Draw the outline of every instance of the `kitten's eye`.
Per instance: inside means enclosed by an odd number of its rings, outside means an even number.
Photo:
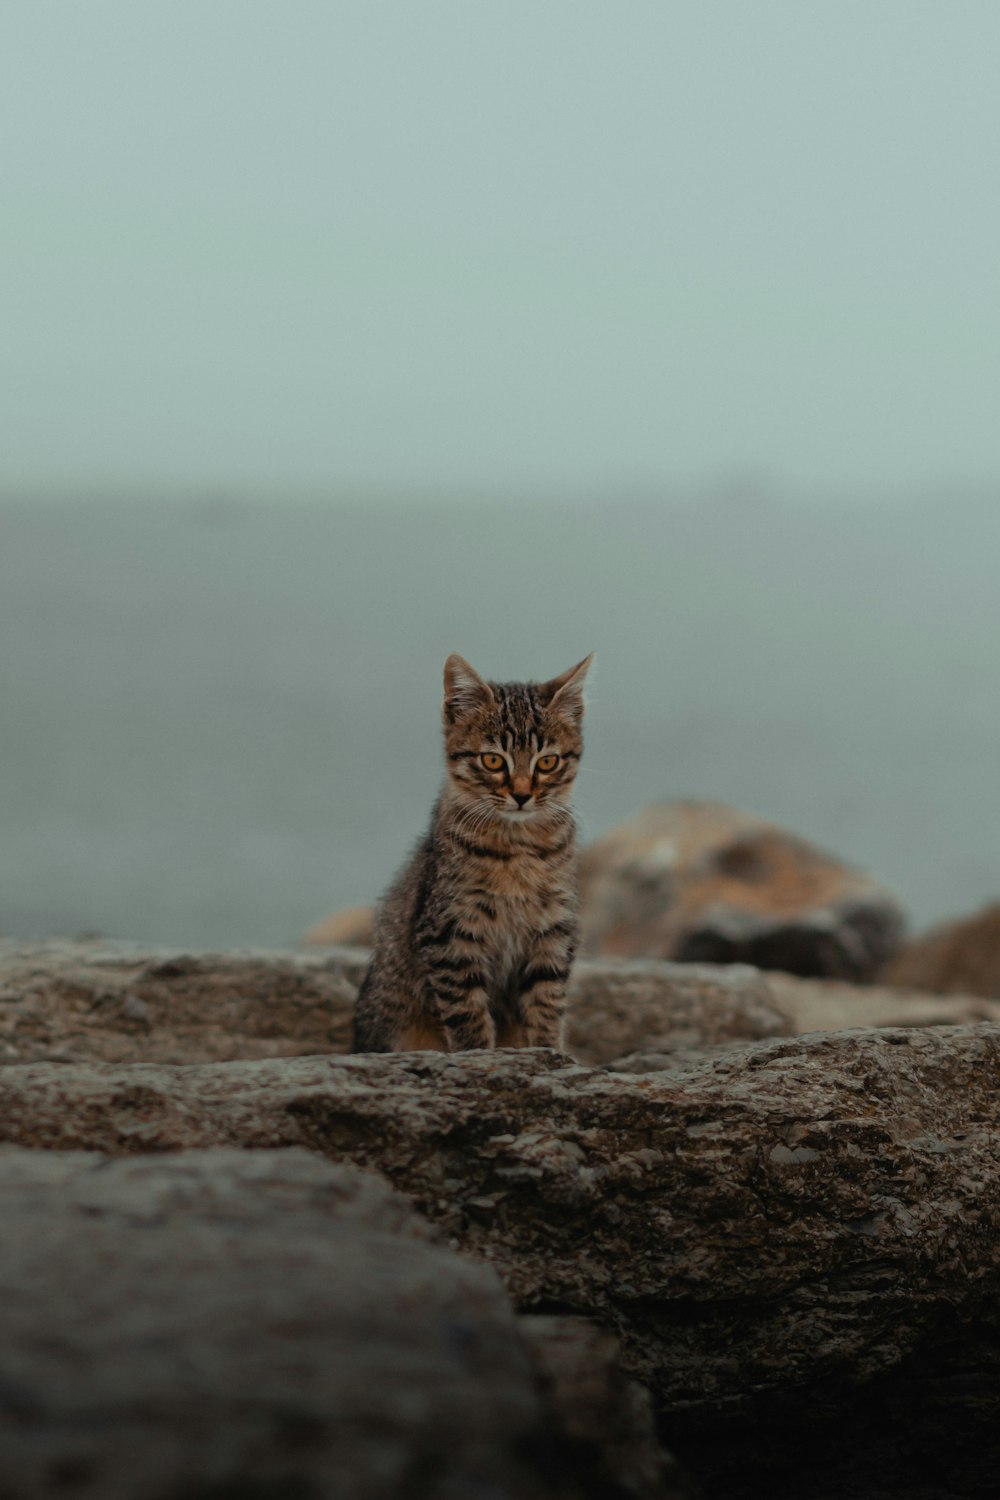
[[[544,773],[552,771],[558,763],[560,757],[556,754],[547,754],[542,756],[536,761],[536,768]]]
[[[500,754],[493,752],[486,752],[481,755],[481,761],[484,767],[490,771],[499,771],[505,766],[505,758]]]

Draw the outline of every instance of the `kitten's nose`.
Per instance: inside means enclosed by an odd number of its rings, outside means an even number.
[[[532,794],[530,792],[524,793],[512,792],[512,795],[519,808],[523,808],[526,803],[530,800]]]

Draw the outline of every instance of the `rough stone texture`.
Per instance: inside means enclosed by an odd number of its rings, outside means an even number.
[[[914,1027],[964,1024],[982,1021],[1000,1022],[1000,1001],[979,997],[973,993],[932,996],[919,991],[883,986],[859,986],[833,980],[809,980],[770,972],[766,977],[772,1005],[787,1018],[789,1034],[871,1027]]]
[[[887,964],[880,977],[883,983],[937,993],[961,993],[1000,998],[1000,904],[995,904],[970,917],[945,924],[907,942]]]
[[[260,1147],[296,1145],[380,1171],[458,1246],[495,1265],[523,1308],[584,1314],[621,1337],[626,1365],[652,1392],[668,1441],[720,1497],[754,1494],[763,1475],[770,1495],[820,1494],[803,1483],[819,1459],[854,1485],[859,1462],[869,1465],[860,1494],[950,1495],[949,1488],[920,1489],[935,1462],[963,1476],[960,1494],[989,1493],[1000,1459],[1000,1361],[1000,1025],[820,1034],[747,1046],[685,1071],[640,1077],[590,1071],[544,1051],[286,1059],[186,1067],[20,1066],[0,1071],[0,1137],[23,1144],[129,1153],[218,1143]]]
[[[225,1496],[283,1500],[503,1497],[596,1497],[600,1495],[665,1496],[664,1461],[653,1434],[650,1410],[615,1367],[616,1347],[533,1328],[527,1341],[495,1273],[425,1241],[425,1226],[381,1178],[301,1152],[212,1151],[112,1162],[91,1153],[47,1154],[0,1149],[4,1228],[0,1243],[0,1493],[8,1500],[70,1494],[90,1500],[203,1500]],[[554,1377],[552,1347],[564,1358]]]
[[[340,948],[310,953],[221,955],[151,954],[128,945],[60,942],[27,945],[0,941],[0,1063],[95,1061],[187,1063],[344,1052],[349,1045],[354,994],[369,957],[367,950]],[[655,960],[579,961],[572,980],[568,1048],[580,1061],[635,1071],[658,1068],[769,1037],[860,1025],[954,1024],[1000,1018],[1000,1003],[971,997],[941,998],[765,974],[746,966],[676,965]]]
[[[156,956],[115,945],[0,946],[0,1037],[15,1053],[0,1074],[0,1137],[61,1149],[90,1145],[127,1154],[209,1144],[308,1145],[335,1157],[366,1162],[400,1183],[458,1244],[496,1262],[527,1307],[583,1313],[624,1337],[629,1364],[649,1385],[675,1446],[726,1498],[737,1495],[747,1461],[768,1475],[769,1492],[818,1493],[809,1463],[837,1428],[915,1483],[930,1459],[917,1437],[912,1464],[902,1449],[902,1411],[912,1403],[945,1452],[960,1445],[941,1436],[937,1406],[975,1451],[984,1451],[977,1414],[998,1395],[988,1356],[992,1262],[982,1258],[982,1224],[995,1212],[996,1162],[983,1156],[997,1119],[984,1113],[971,1132],[963,1124],[985,1071],[996,1098],[995,1026],[746,1045],[751,1039],[855,1022],[926,1024],[1000,1016],[996,1001],[869,990],[743,969],[627,961],[581,962],[574,983],[573,1045],[579,1056],[621,1069],[673,1069],[654,1078],[592,1074],[541,1052],[393,1058],[280,1058],[285,1052],[346,1046],[351,999],[368,954],[347,949],[309,955]],[[214,1068],[16,1066],[50,1057],[250,1058]],[[560,1434],[566,1475],[608,1473],[578,1442],[579,1401]],[[783,1455],[781,1474],[770,1465],[768,1443]],[[867,1367],[857,1351],[889,1349]],[[941,1274],[942,1245],[953,1257]]]
[[[811,844],[761,820],[720,804],[690,802],[650,806],[585,850],[580,864],[584,947],[592,954],[653,957],[696,962],[742,962],[798,974],[861,980],[870,977],[896,948],[903,929],[902,911],[887,889]]]
[[[358,906],[340,910],[324,918],[307,931],[302,940],[306,945],[318,945],[337,946],[341,945],[371,947],[374,940],[374,926],[375,908],[370,906]]]
[[[813,1032],[873,1027],[948,1025],[1000,1020],[1000,1002],[962,994],[931,998],[926,994],[763,972],[749,966],[676,964],[661,960],[580,960],[574,974],[566,1049],[579,1061],[623,1071],[647,1071],[708,1058],[754,1041]]]
[[[680,1054],[689,1057],[697,1050],[721,1049],[792,1032],[787,1015],[774,1004],[767,975],[747,966],[682,965],[655,961],[606,959],[599,961],[580,960],[574,969],[566,1040],[567,1050],[579,1061],[595,1065],[611,1065],[625,1056]]]
[[[351,1018],[356,988],[369,956],[363,951],[343,949],[334,954],[153,954],[126,944],[71,943],[20,944],[9,940],[0,942],[0,1061],[101,1059],[108,1062],[152,1059],[179,1063],[312,1054],[345,1050],[350,1046]]]

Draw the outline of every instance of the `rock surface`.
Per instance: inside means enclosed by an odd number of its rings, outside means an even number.
[[[0,1071],[0,1137],[25,1145],[131,1153],[210,1145],[297,1146],[380,1172],[461,1249],[496,1268],[522,1308],[582,1314],[620,1337],[626,1366],[651,1391],[668,1441],[706,1480],[709,1494],[741,1495],[749,1469],[775,1494],[821,1493],[802,1485],[818,1451],[849,1470],[856,1434],[877,1424],[886,1488],[866,1493],[919,1494],[927,1465],[947,1433],[947,1459],[973,1487],[1000,1464],[996,1343],[1000,1335],[1000,1025],[819,1034],[746,1046],[706,1064],[650,1078],[595,1072],[544,1051],[286,1059],[196,1066],[25,1065]]]
[[[775,1005],[767,976],[748,966],[679,965],[654,961],[612,960],[578,962],[573,971],[566,1031],[566,1050],[577,1060],[594,1065],[612,1065],[624,1056],[646,1052],[690,1055],[699,1050],[716,1050],[791,1033],[787,1016]]]
[[[1000,998],[1000,904],[995,904],[970,917],[944,924],[907,942],[883,969],[881,978],[884,983],[937,993],[961,993]]]
[[[766,975],[772,1005],[787,1018],[790,1034],[801,1034],[813,1031],[833,1031],[863,1027],[915,1027],[963,1024],[984,1021],[1000,1022],[1000,1002],[970,994],[953,994],[934,996],[919,991],[881,986],[860,986],[832,980],[806,980],[778,973]]]
[[[742,962],[801,975],[863,980],[872,976],[899,944],[904,920],[896,899],[881,885],[811,844],[761,820],[720,804],[684,802],[650,806],[585,850],[580,863],[584,946],[589,953],[722,963]]]
[[[54,942],[29,945],[0,940],[0,1063],[93,1061],[181,1063],[340,1053],[349,1047],[354,996],[369,957],[367,950],[341,948],[315,952],[226,954],[150,953],[125,944]],[[573,974],[567,1046],[581,1062],[616,1066],[624,1058],[683,1056],[798,1032],[864,1025],[954,1024],[1000,1018],[1000,1003],[962,995],[931,999],[925,995],[790,978],[737,965],[718,966],[610,959],[578,962]]]
[[[541,1372],[543,1389],[556,1431],[564,1450],[573,1455],[573,1465],[588,1493],[623,1500],[626,1495],[661,1500],[691,1492],[655,1436],[655,1416],[649,1391],[622,1373],[618,1340],[583,1316],[530,1314],[520,1318],[519,1329],[534,1353]]]
[[[283,954],[195,955],[180,952],[155,954],[124,944],[54,942],[23,944],[0,940],[0,1062],[95,1059],[112,1062],[152,1059],[176,1063],[302,1055],[346,1050],[350,1044],[352,1005],[368,956],[364,951],[341,950],[335,955]]]
[[[379,1177],[302,1152],[207,1151],[113,1162],[89,1153],[53,1154],[0,1150],[4,1229],[0,1244],[0,1486],[5,1500],[69,1493],[92,1500],[242,1496],[393,1500],[397,1497],[597,1497],[596,1475],[636,1498],[667,1494],[649,1406],[614,1366],[615,1348],[552,1326],[525,1336],[495,1273],[427,1242],[427,1228]]]
[[[671,1492],[649,1424],[649,1400],[670,1443],[703,1481],[705,1500],[930,1497],[993,1495],[1000,1372],[996,1362],[1000,1204],[1000,1001],[871,989],[750,969],[623,960],[581,962],[574,978],[570,1038],[578,1058],[613,1070],[599,1073],[543,1051],[345,1058],[353,996],[369,954],[348,948],[299,954],[153,955],[121,944],[0,945],[0,1139],[36,1148],[36,1187],[59,1212],[47,1227],[34,1219],[36,1242],[71,1241],[77,1214],[90,1263],[115,1269],[114,1244],[138,1245],[125,1222],[169,1225],[232,1206],[230,1247],[241,1242],[252,1197],[289,1255],[300,1214],[324,1214],[337,1233],[393,1235],[407,1256],[419,1226],[433,1225],[455,1250],[495,1266],[527,1315],[516,1327],[536,1393],[528,1443],[499,1434],[502,1485],[548,1484],[545,1494],[655,1498]],[[63,1419],[51,1406],[52,1452],[71,1456],[47,1469],[20,1427],[17,1452],[29,1485],[77,1481],[98,1500],[104,1459],[79,1459],[81,1433],[102,1431],[99,1421]],[[196,1463],[242,1476],[243,1408],[220,1418],[226,1462],[197,1427]],[[218,1153],[219,1166],[168,1186],[184,1161],[162,1152],[255,1147]],[[317,1190],[299,1152],[273,1158],[273,1147],[305,1147],[342,1165]],[[0,1176],[5,1226],[28,1213],[14,1186],[13,1152]],[[321,1500],[328,1492],[302,1468],[298,1491],[237,1487],[239,1493]],[[118,1206],[106,1242],[85,1226],[101,1209],[102,1182]],[[128,1158],[113,1167],[73,1166],[82,1147]],[[261,1474],[283,1474],[276,1441],[263,1437]],[[0,1331],[0,1435],[11,1389]],[[147,1445],[146,1416],[128,1410],[121,1429]],[[151,1444],[171,1475],[171,1419]],[[217,1358],[176,1319],[196,1363]],[[184,1492],[214,1500],[234,1492],[209,1480]],[[88,1359],[84,1332],[62,1350],[70,1365]],[[391,1419],[391,1380],[381,1414],[403,1451],[409,1440]],[[128,1269],[121,1307],[146,1305]],[[418,1443],[413,1472],[440,1474]],[[324,1426],[318,1452],[344,1452]],[[889,1029],[821,1033],[863,1021]],[[273,1274],[294,1283],[294,1267],[279,1259]],[[306,1353],[307,1380],[329,1380]],[[640,1392],[615,1359],[616,1338]]]

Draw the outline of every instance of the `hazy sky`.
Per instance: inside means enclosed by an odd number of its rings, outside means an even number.
[[[804,494],[1000,482],[1000,7],[995,0],[510,0],[401,3],[274,0],[5,0],[0,18],[0,489],[211,489],[618,490],[666,483],[701,485],[748,473]]]

